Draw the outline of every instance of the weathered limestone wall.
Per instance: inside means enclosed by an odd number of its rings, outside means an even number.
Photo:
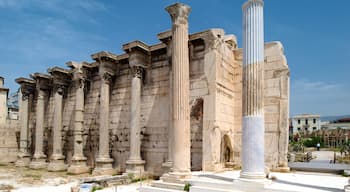
[[[191,151],[191,170],[215,171],[222,170],[228,164],[240,164],[241,148],[242,92],[242,50],[237,48],[237,39],[231,35],[225,35],[223,29],[213,29],[206,31],[189,35],[190,109]],[[132,47],[143,46],[145,61],[141,61],[145,68],[141,80],[140,117],[134,117],[139,119],[141,130],[141,159],[145,161],[145,171],[155,175],[160,175],[168,170],[161,165],[169,160],[169,128],[171,124],[171,89],[170,85],[171,69],[171,45],[164,43],[148,46],[136,41],[137,46]],[[279,43],[268,43],[265,47],[266,57],[265,78],[268,85],[265,85],[266,137],[272,139],[266,139],[268,147],[266,153],[267,164],[271,167],[281,166],[285,162],[286,152],[284,147],[288,137],[284,133],[287,128],[286,123],[288,115],[288,68],[283,53],[283,49]],[[108,56],[102,62],[108,62],[115,67],[110,85],[109,116],[108,126],[109,134],[108,140],[110,157],[114,160],[113,167],[116,171],[125,172],[130,154],[131,84],[133,73],[129,61],[131,51],[121,55],[116,55],[104,52]],[[87,165],[92,168],[96,167],[96,159],[99,153],[100,121],[100,111],[101,85],[102,81],[101,76],[100,60],[93,57],[97,62],[87,63],[84,93],[84,102],[83,147]],[[62,146],[66,164],[71,165],[75,145],[74,136],[76,96],[76,87],[71,79],[63,95],[62,112]],[[53,148],[54,89],[51,83],[46,91],[44,107],[44,151],[49,161]],[[34,150],[36,115],[37,90],[29,96],[29,151],[33,156]],[[171,38],[167,31],[158,36],[163,40]],[[67,70],[69,74],[76,73],[72,70]]]
[[[271,42],[265,44],[265,74],[264,97],[265,123],[265,158],[266,166],[274,169],[278,167],[287,167],[287,157],[288,137],[289,129],[288,125],[289,109],[289,71],[286,58],[284,54],[283,45],[279,42]]]
[[[19,121],[17,120],[13,120],[7,119],[5,124],[0,126],[0,163],[12,163],[16,161],[17,160],[17,156],[19,139]]]

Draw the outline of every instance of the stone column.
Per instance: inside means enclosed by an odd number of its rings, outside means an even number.
[[[133,75],[131,83],[131,98],[130,131],[130,153],[129,158],[126,163],[127,165],[127,173],[133,173],[137,175],[141,172],[144,172],[144,167],[145,161],[141,159],[141,129],[140,125],[141,103],[141,83],[142,75],[144,68],[141,66],[131,66],[132,74]]]
[[[112,74],[111,74],[107,72],[103,72],[99,75],[101,76],[100,99],[100,105],[99,112],[100,116],[99,121],[99,149],[98,156],[96,160],[96,168],[95,168],[93,173],[97,175],[100,174],[115,174],[116,170],[113,169],[112,164],[114,160],[110,157],[109,150],[109,112],[110,90],[110,86],[112,79]]]
[[[54,107],[53,128],[53,154],[51,155],[50,162],[48,166],[48,170],[51,171],[63,171],[67,169],[67,165],[64,162],[65,156],[63,156],[62,151],[62,100],[65,88],[65,86],[63,85],[55,85],[54,90]]]
[[[45,109],[44,111],[45,102],[44,100],[46,95],[45,90],[41,89],[39,83],[37,83],[37,94],[36,113],[36,117],[35,138],[35,151],[31,162],[30,163],[29,167],[32,169],[39,169],[46,168],[47,165],[46,160],[46,156],[43,151],[43,146],[44,126],[44,117]]]
[[[31,97],[35,84],[33,80],[21,78],[19,78],[15,81],[20,84],[21,84],[21,94],[22,96],[20,102],[20,147],[18,155],[18,159],[15,164],[17,166],[21,167],[25,166],[29,166],[30,160],[30,156],[28,148],[29,143],[28,136],[29,129],[28,125],[29,113],[29,101]],[[30,86],[26,85],[25,81],[26,82],[30,82]]]
[[[83,151],[83,135],[84,113],[84,92],[85,80],[84,73],[82,68],[82,64],[73,63],[72,65],[75,67],[73,76],[74,75],[73,79],[74,81],[76,94],[75,97],[74,123],[74,150],[72,160],[72,162],[68,169],[68,173],[75,174],[80,174],[89,172],[90,170],[86,163],[87,158],[84,156]]]
[[[264,38],[263,15],[263,0],[248,0],[243,6],[243,88],[243,113],[242,136],[242,170],[240,177],[244,179],[264,179],[266,175],[265,174],[264,149],[265,142],[264,141],[264,122],[263,99],[263,91],[264,73],[263,69],[264,63]]]
[[[185,178],[190,175],[190,129],[189,96],[189,65],[188,34],[188,16],[191,10],[189,6],[179,3],[177,3],[166,8],[172,19],[172,62],[173,84],[173,95],[172,99],[173,111],[172,121],[173,135],[172,155],[173,161],[172,171],[170,174],[180,178]]]

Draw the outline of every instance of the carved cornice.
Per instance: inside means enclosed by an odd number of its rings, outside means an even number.
[[[118,56],[112,53],[106,51],[102,51],[91,55],[92,59],[98,62],[105,61],[113,62],[117,62],[118,60]]]
[[[37,90],[43,90],[45,91],[50,89],[52,81],[52,76],[46,74],[40,73],[35,73],[30,75],[35,81],[36,82],[36,86]]]
[[[191,8],[187,5],[180,3],[176,3],[172,5],[171,5],[166,8],[166,10],[170,15],[172,19],[173,25],[188,25],[188,16],[191,10]]]
[[[143,52],[147,54],[149,51],[149,46],[144,43],[141,41],[133,41],[129,43],[123,45],[123,50],[128,53],[133,52],[131,51],[137,50]]]

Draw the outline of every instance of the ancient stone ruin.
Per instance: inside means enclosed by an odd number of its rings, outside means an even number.
[[[129,42],[123,45],[124,54],[118,55],[104,51],[92,54],[93,62],[67,62],[67,68],[53,67],[48,69],[47,73],[34,73],[28,78],[19,78],[15,81],[20,84],[22,96],[20,103],[20,147],[16,166],[28,166],[33,169],[46,168],[50,171],[67,171],[75,175],[91,171],[95,174],[133,173],[146,172],[151,175],[159,176],[172,170],[173,174],[184,175],[193,170],[214,171],[241,166],[242,144],[242,68],[242,52],[234,35],[228,35],[221,29],[212,29],[188,35],[188,16],[191,8],[182,4],[176,4],[166,8],[172,19],[172,30],[157,34],[160,44],[148,45],[140,41]],[[289,95],[289,71],[282,44],[278,42],[265,43],[263,63],[263,83],[261,87],[265,125],[265,165],[272,169],[282,169],[287,167]]]

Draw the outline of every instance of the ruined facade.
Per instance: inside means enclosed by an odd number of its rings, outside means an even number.
[[[48,69],[48,74],[36,73],[31,75],[32,78],[20,78],[16,80],[21,86],[22,97],[20,104],[21,134],[18,166],[29,166],[34,169],[47,167],[50,171],[67,170],[71,173],[79,174],[93,169],[93,173],[136,172],[143,169],[150,174],[159,176],[168,171],[180,150],[171,143],[182,143],[190,149],[190,170],[217,171],[229,166],[241,164],[241,152],[244,147],[241,143],[242,119],[242,49],[238,48],[237,38],[233,35],[226,35],[222,29],[211,29],[184,37],[179,35],[175,38],[188,38],[189,74],[188,86],[189,90],[188,113],[190,132],[189,141],[173,140],[170,134],[178,134],[173,131],[174,124],[173,101],[184,96],[176,92],[173,86],[182,86],[175,83],[174,69],[174,32],[168,31],[158,34],[161,44],[147,45],[140,41],[134,41],[123,45],[124,54],[118,55],[103,51],[92,55],[93,62],[67,62],[68,69],[56,67]],[[287,167],[289,92],[289,71],[281,42],[265,43],[264,90],[265,142],[265,162],[270,168]]]

